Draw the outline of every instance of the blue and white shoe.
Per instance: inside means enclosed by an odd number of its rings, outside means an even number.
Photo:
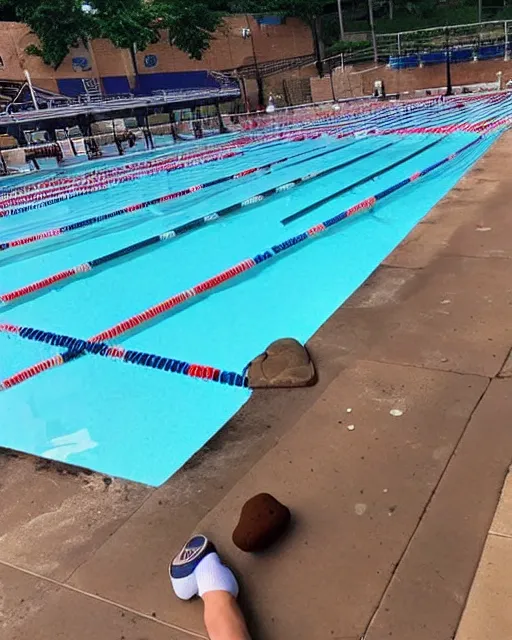
[[[203,535],[199,534],[190,538],[180,551],[171,562],[169,566],[169,575],[175,594],[181,599],[188,600],[197,595],[198,595],[198,587],[194,571],[201,561],[208,555],[216,552],[215,546]]]

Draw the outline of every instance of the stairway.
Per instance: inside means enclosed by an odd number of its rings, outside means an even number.
[[[84,78],[82,81],[84,87],[85,93],[87,97],[90,102],[98,102],[103,100],[101,89],[98,80],[95,78]]]

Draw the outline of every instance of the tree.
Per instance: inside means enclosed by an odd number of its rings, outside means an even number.
[[[150,44],[158,41],[158,32],[155,20],[154,8],[151,4],[137,0],[93,0],[94,11],[94,32],[90,35],[110,40],[117,48],[130,48],[135,45],[137,49],[144,50]]]
[[[158,41],[161,29],[168,29],[171,43],[186,52],[193,58],[199,59],[209,46],[215,31],[222,21],[222,14],[216,10],[219,0],[155,0],[151,3],[144,0],[89,0],[90,10],[85,13],[82,6],[84,0],[0,0],[0,9],[14,13],[16,19],[27,24],[38,37],[40,44],[28,47],[26,52],[39,56],[48,64],[57,69],[71,49],[81,42],[86,43],[90,38],[101,37],[109,39],[116,47],[127,48],[134,54],[135,48],[143,50],[150,44]]]
[[[419,17],[428,17],[434,15],[438,6],[437,0],[416,0],[412,1],[405,2],[405,7],[408,12]]]
[[[0,8],[13,11],[18,21],[26,23],[39,38],[40,46],[32,45],[27,48],[28,53],[40,56],[45,63],[57,68],[68,53],[70,48],[81,40],[85,42],[92,27],[91,17],[83,14],[80,3],[74,0],[0,0]]]
[[[171,44],[188,53],[191,58],[200,60],[204,52],[208,49],[216,31],[222,23],[224,13],[218,10],[219,3],[215,0],[155,0],[153,5],[155,13],[158,17],[160,27],[165,27],[168,31]]]

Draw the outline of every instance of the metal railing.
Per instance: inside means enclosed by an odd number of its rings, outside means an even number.
[[[507,55],[510,48],[510,37],[512,21],[502,20],[485,22],[453,25],[392,33],[382,34],[376,34],[378,52],[383,54],[401,56],[424,51],[432,51],[444,49],[446,45],[446,39],[448,35],[450,46],[454,48],[470,48],[477,49],[486,46],[503,46],[503,58]]]
[[[377,56],[373,50],[372,44],[369,40],[366,46],[359,46],[353,50],[324,59],[324,70],[329,73],[336,67],[374,62],[398,69],[441,63],[446,61],[446,51],[448,47],[451,61],[456,63],[501,58],[508,61],[512,53],[512,20],[499,20],[486,22],[454,25],[382,34],[376,34],[377,48]]]

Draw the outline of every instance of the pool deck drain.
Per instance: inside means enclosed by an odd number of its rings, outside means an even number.
[[[3,640],[66,638],[114,640],[180,640],[205,636],[200,603],[181,603],[174,598],[167,581],[167,561],[190,532],[198,529],[210,534],[243,579],[243,600],[256,640],[306,640],[330,638],[341,640],[447,640],[455,636],[512,456],[512,382],[509,364],[502,370],[512,348],[512,184],[509,179],[512,162],[512,133],[507,133],[427,216],[363,286],[319,330],[307,345],[319,372],[318,386],[309,389],[259,391],[200,452],[164,485],[157,489],[66,468],[8,452],[0,452],[0,634]],[[250,557],[236,550],[229,539],[242,503],[257,491],[269,491],[292,509],[295,523],[288,537],[268,553]],[[485,640],[489,637],[470,612],[472,595],[457,639]],[[499,637],[512,637],[512,626],[504,631]],[[490,531],[500,544],[507,537]]]

